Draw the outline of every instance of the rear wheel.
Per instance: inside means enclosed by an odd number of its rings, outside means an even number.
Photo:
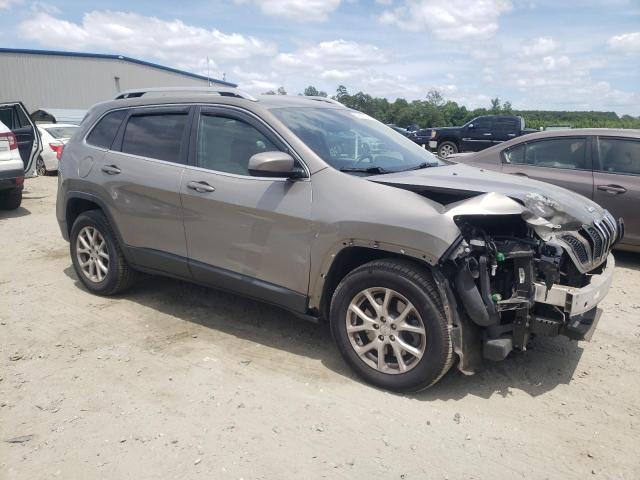
[[[396,391],[419,391],[436,383],[449,369],[453,360],[453,350],[447,321],[443,311],[442,302],[429,271],[409,261],[389,259],[370,262],[356,269],[344,278],[333,295],[330,314],[331,328],[335,340],[341,353],[357,374],[370,383],[383,388]]]
[[[454,142],[446,141],[441,143],[438,147],[438,155],[442,158],[446,158],[453,154],[458,153],[458,147]]]
[[[48,174],[43,158],[39,156],[36,163],[36,171],[38,176],[44,176]]]
[[[92,210],[83,213],[76,219],[73,225],[70,237],[70,248],[72,260],[77,276],[86,288],[92,292],[101,295],[111,295],[122,292],[132,284],[136,273],[128,264],[112,228],[104,214],[98,210]]]
[[[0,209],[5,210],[14,210],[20,207],[22,200],[22,188],[12,188],[12,189],[0,192]]]

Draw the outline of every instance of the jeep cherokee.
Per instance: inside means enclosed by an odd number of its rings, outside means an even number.
[[[278,305],[306,319],[327,319],[339,350],[354,371],[373,385],[397,391],[415,391],[434,385],[455,362],[464,373],[472,373],[482,359],[503,360],[512,350],[524,351],[533,335],[589,339],[601,314],[597,306],[610,287],[615,261],[609,250],[622,236],[621,224],[594,202],[559,187],[443,161],[378,121],[326,98],[263,96],[257,99],[235,89],[176,88],[130,91],[92,108],[62,153],[56,214],[79,279],[90,292],[109,296],[127,289],[139,271],[185,279]]]

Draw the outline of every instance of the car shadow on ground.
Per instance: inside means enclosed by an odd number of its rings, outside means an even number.
[[[152,276],[145,276],[125,294],[120,297],[185,321],[200,325],[249,341],[304,357],[317,358],[327,368],[340,375],[367,385],[356,377],[343,360],[333,343],[328,326],[305,321],[282,309],[239,296],[168,278]],[[559,384],[568,384],[574,376],[582,354],[582,346],[563,337],[536,339],[526,353],[511,354],[504,362],[485,362],[479,372],[472,376],[464,376],[455,367],[436,385],[428,390],[406,396],[418,400],[458,400],[470,395],[488,399],[495,394],[508,397],[514,389],[523,391],[534,397],[554,389]],[[74,280],[77,287],[84,290],[72,267],[68,267],[64,273]]]
[[[640,253],[629,252],[625,251],[615,251],[613,252],[615,259],[617,268],[618,267],[628,268],[633,270],[640,271]]]
[[[0,210],[0,220],[11,218],[17,218],[29,215],[31,214],[31,211],[22,206],[14,210]]]

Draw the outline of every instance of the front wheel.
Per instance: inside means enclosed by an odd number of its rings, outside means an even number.
[[[394,391],[415,392],[435,384],[449,369],[453,361],[453,350],[448,323],[443,311],[442,302],[429,271],[415,263],[404,260],[387,259],[370,262],[349,273],[338,286],[332,298],[330,314],[331,330],[341,354],[360,377],[376,386]]]
[[[438,147],[438,155],[442,158],[446,158],[451,155],[458,153],[458,148],[456,144],[452,142],[446,141],[441,143]]]

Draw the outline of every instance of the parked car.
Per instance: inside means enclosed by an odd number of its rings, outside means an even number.
[[[411,132],[410,132],[406,129],[398,126],[394,124],[387,124],[387,126],[391,128],[397,132],[402,134],[403,135],[408,137],[409,136]]]
[[[428,148],[431,140],[433,129],[431,128],[421,129],[415,130],[410,132],[409,138],[417,144],[424,148]]]
[[[5,210],[11,210],[16,209],[21,205],[24,179],[24,167],[18,151],[18,146],[15,134],[0,121],[0,209]]]
[[[480,151],[502,142],[530,133],[536,132],[536,129],[526,129],[524,120],[521,116],[505,115],[487,115],[475,118],[460,127],[444,127],[431,129],[431,136],[428,144],[430,149],[437,152],[440,157],[445,158],[449,155],[461,152]]]
[[[25,107],[20,101],[12,102],[0,103],[0,120],[15,136],[17,143],[18,152],[23,163],[24,173],[25,177],[31,177],[36,175],[36,159],[40,155],[42,148],[42,144],[39,133],[34,123],[29,116]]]
[[[70,255],[78,278],[89,291],[105,296],[125,291],[140,271],[172,276],[241,294],[286,308],[304,319],[328,320],[340,353],[358,374],[376,386],[399,391],[415,391],[435,384],[457,360],[458,369],[470,374],[482,357],[501,361],[513,350],[525,350],[531,336],[540,335],[590,339],[601,313],[597,306],[610,287],[615,260],[609,252],[622,235],[617,223],[608,212],[584,197],[553,185],[445,162],[365,114],[347,108],[332,100],[268,95],[256,99],[236,89],[196,88],[129,91],[112,101],[95,105],[64,149],[60,166],[56,213],[63,237],[70,241]],[[583,228],[597,237],[597,249],[582,246]]]
[[[70,124],[56,124],[36,124],[42,140],[43,149],[41,154],[36,161],[36,168],[38,175],[46,175],[49,173],[57,171],[60,157],[64,146],[79,126]]]
[[[571,129],[536,133],[512,140],[479,153],[455,158],[455,160],[474,166],[548,182],[574,191],[598,203],[611,212],[617,218],[621,216],[624,220],[625,232],[624,239],[616,246],[622,250],[640,251],[640,195],[640,130],[588,129]]]

